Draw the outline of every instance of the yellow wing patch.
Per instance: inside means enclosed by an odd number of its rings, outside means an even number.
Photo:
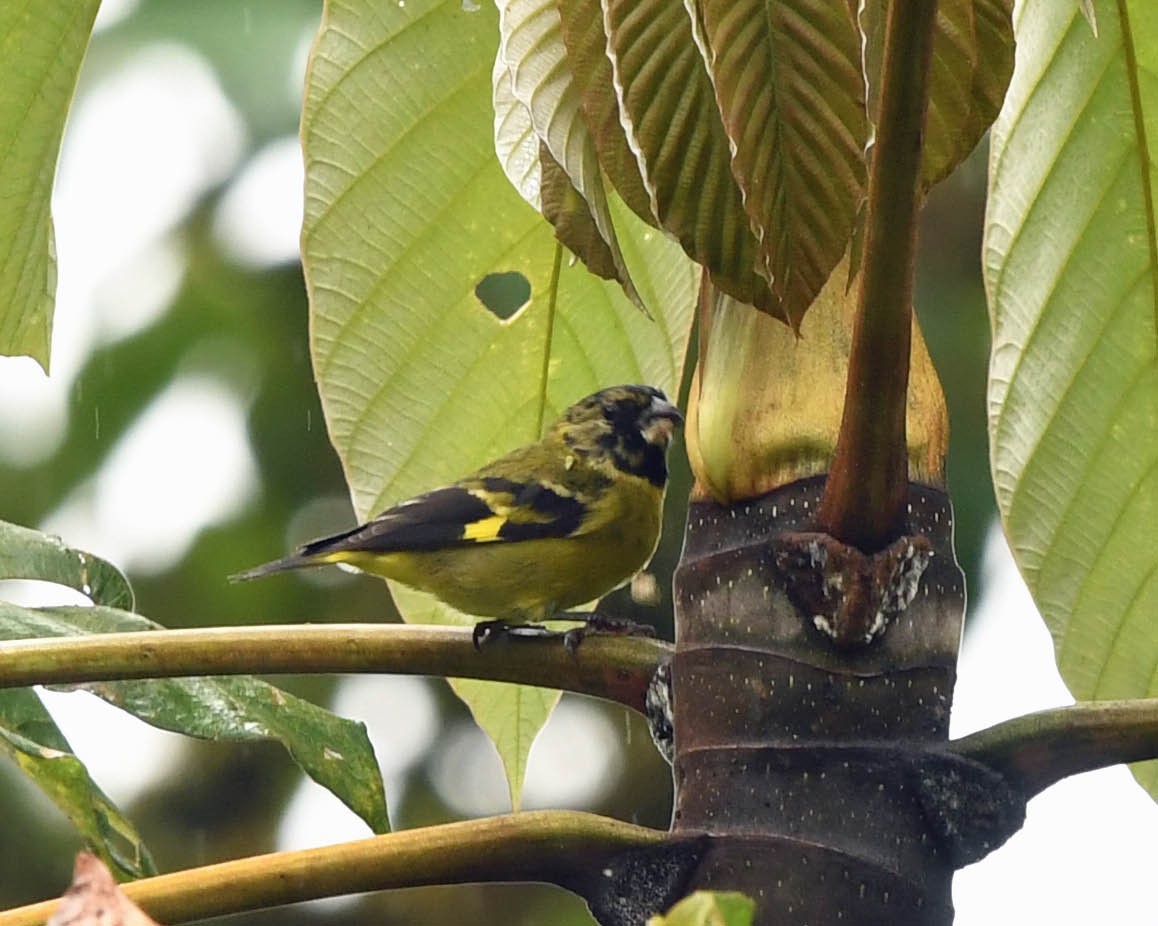
[[[462,539],[477,542],[493,541],[499,539],[499,532],[508,519],[500,514],[474,521],[463,526]]]

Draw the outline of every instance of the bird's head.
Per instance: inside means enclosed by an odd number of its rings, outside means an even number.
[[[570,407],[552,428],[574,452],[595,457],[606,457],[619,470],[647,479],[659,487],[665,485],[667,474],[665,454],[676,426],[682,423],[684,417],[659,389],[650,386],[624,385],[604,389],[581,400]]]

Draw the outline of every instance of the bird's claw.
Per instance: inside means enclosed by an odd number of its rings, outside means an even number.
[[[535,638],[555,635],[555,632],[543,626],[535,624],[510,624],[502,620],[485,620],[477,623],[473,629],[472,640],[475,649],[480,650],[500,637],[514,637]]]
[[[567,630],[562,633],[562,639],[564,648],[568,654],[575,655],[580,645],[586,636],[587,630],[587,626],[578,626]]]
[[[619,618],[602,614],[598,612],[592,612],[586,624],[586,629],[593,632],[611,635],[654,638],[656,634],[655,627],[649,624],[640,623],[624,618]]]
[[[650,638],[655,637],[655,628],[650,625],[593,612],[589,614],[568,614],[566,617],[584,621],[582,625],[561,632],[552,630],[539,624],[510,624],[502,620],[488,620],[477,623],[473,629],[472,640],[476,650],[480,650],[499,637],[520,637],[524,638],[561,637],[565,650],[573,656],[589,633],[622,636],[636,636]]]

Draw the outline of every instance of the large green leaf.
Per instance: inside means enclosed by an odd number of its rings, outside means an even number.
[[[741,190],[745,212],[759,243],[759,262],[785,317],[796,325],[845,253],[865,187],[864,148],[868,139],[861,35],[852,5],[845,0],[693,0],[697,33],[732,152],[732,169]]]
[[[70,587],[82,593],[96,604],[127,610],[133,609],[134,597],[127,579],[115,566],[87,552],[67,547],[60,538],[6,522],[0,521],[0,579],[42,580]]]
[[[553,189],[573,191],[567,208],[562,208],[561,197],[554,195],[544,213],[562,241],[583,260],[590,270],[607,279],[617,279],[634,302],[639,298],[622,257],[609,208],[595,142],[580,113],[580,96],[569,69],[560,16],[554,0],[498,0],[501,42],[497,60],[507,65],[513,97],[528,111],[533,128],[549,154],[545,157],[544,172],[547,176],[563,174],[570,184],[556,180]],[[574,218],[577,214],[587,233],[574,234]]]
[[[155,873],[155,868],[147,850],[135,829],[90,777],[34,691],[30,689],[0,690],[0,754],[6,755],[68,816],[87,843],[115,870],[125,877],[141,877]]]
[[[237,741],[271,740],[281,743],[307,775],[336,795],[377,832],[387,832],[389,825],[381,777],[364,725],[338,717],[310,703],[250,676],[223,678],[194,678],[92,683],[80,687],[156,727],[205,739]],[[137,614],[104,607],[74,608],[23,608],[0,601],[0,639],[43,638],[81,634],[162,629],[157,624]]]
[[[1074,3],[1029,0],[1019,7],[1017,62],[1006,103],[993,129],[984,263],[993,328],[989,407],[993,477],[1005,528],[1019,566],[1053,635],[1060,671],[1076,697],[1104,699],[1158,695],[1158,337],[1158,217],[1154,199],[1158,129],[1158,6],[1149,0],[1096,3],[1099,35],[1096,39]],[[1158,762],[1134,770],[1153,795],[1158,795]]]
[[[0,295],[0,354],[33,356],[47,371],[56,273],[50,201],[56,162],[66,116],[100,0],[13,0],[0,4],[0,140]]]
[[[575,399],[614,382],[643,381],[670,389],[677,385],[694,301],[695,271],[674,244],[611,201],[621,248],[654,322],[639,314],[616,285],[596,279],[579,266],[562,265],[555,292],[550,287],[556,247],[550,226],[521,200],[504,175],[493,148],[492,67],[497,45],[497,16],[491,7],[465,13],[459,0],[415,0],[403,6],[348,1],[329,3],[314,52],[302,127],[307,173],[303,257],[310,294],[314,366],[331,437],[345,469],[356,511],[362,518],[414,493],[451,481],[506,450],[538,437],[546,423]],[[476,288],[489,274],[520,273],[530,285],[530,300],[512,317],[500,320],[476,296]],[[530,738],[521,732],[513,743],[497,743],[513,783],[520,781]],[[528,697],[509,688],[510,708],[529,730]],[[465,615],[420,610],[417,617],[469,622]],[[409,620],[416,616],[409,598],[398,599]]]

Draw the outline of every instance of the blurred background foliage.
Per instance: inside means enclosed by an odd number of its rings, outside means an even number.
[[[317,0],[142,0],[138,3],[107,1],[85,65],[65,142],[56,208],[62,281],[53,359],[54,400],[30,368],[0,379],[0,518],[55,531],[127,569],[142,613],[168,626],[390,620],[394,612],[384,585],[336,572],[230,587],[225,576],[353,519],[338,461],[327,439],[309,363],[304,285],[292,249],[300,219],[300,177],[291,170],[306,54],[321,11]],[[167,760],[156,763],[137,750],[136,740],[110,733],[101,745],[119,788],[94,772],[140,828],[162,871],[320,841],[294,820],[324,824],[331,805],[297,804],[301,776],[280,749],[163,740]],[[984,384],[988,331],[978,265],[985,178],[983,154],[976,154],[930,197],[923,228],[918,312],[951,406],[952,438],[948,473],[958,515],[957,548],[976,601],[982,542],[994,515],[985,445]],[[378,742],[395,827],[409,827],[505,809],[498,760],[471,727],[465,710],[441,683],[367,678],[336,694],[334,680],[282,678],[274,681],[351,717],[388,714],[404,744]],[[668,825],[671,778],[638,719],[617,708],[567,699],[531,758],[526,803],[583,807],[650,826]],[[415,890],[235,917],[236,923],[588,923],[581,902],[561,891],[539,886]],[[68,880],[77,839],[69,825],[8,766],[0,766],[0,818],[8,822],[0,847],[0,908],[57,895]],[[129,253],[105,246],[123,238],[118,203],[154,196],[140,158],[157,176],[192,175],[164,219],[141,219]],[[655,569],[667,589],[681,543],[682,509],[675,503]],[[658,609],[642,614],[671,639],[670,594]],[[686,498],[688,475],[678,447],[674,502]],[[69,275],[93,259],[84,293],[73,292]],[[116,525],[137,533],[136,544],[117,549]],[[279,247],[252,242],[272,222]],[[127,480],[137,511],[131,511],[116,487]],[[144,427],[156,409],[170,428]],[[210,479],[228,483],[214,495],[201,492]],[[70,231],[73,212],[90,237]],[[631,606],[621,592],[611,610]],[[405,734],[408,721],[424,732]]]

